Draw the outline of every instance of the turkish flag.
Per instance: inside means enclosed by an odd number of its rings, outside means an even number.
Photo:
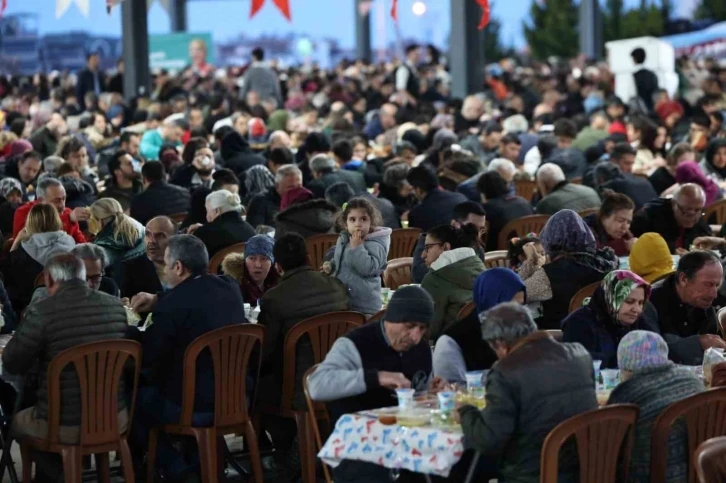
[[[476,0],[479,5],[482,9],[482,16],[478,28],[480,30],[484,29],[489,23],[490,19],[490,11],[489,0]]]
[[[398,0],[393,0],[391,11],[391,16],[396,23],[398,20]]]
[[[273,2],[288,21],[292,21],[289,0],[273,0]],[[264,6],[265,0],[252,0],[251,3],[250,18],[253,18],[262,8]]]

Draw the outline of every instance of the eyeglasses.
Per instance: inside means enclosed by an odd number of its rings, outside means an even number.
[[[87,283],[98,284],[102,281],[103,276],[103,272],[97,275],[87,276],[86,279]]]
[[[445,243],[430,243],[432,244],[428,244],[424,245],[424,249],[422,253],[427,253],[430,248],[436,246],[440,246],[444,244]]]
[[[686,216],[693,216],[693,217],[702,215],[703,213],[703,208],[685,208],[678,203],[679,202],[674,202],[675,205],[682,214]]]

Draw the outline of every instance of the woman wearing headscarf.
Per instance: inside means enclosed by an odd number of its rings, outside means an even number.
[[[587,304],[569,315],[564,320],[562,326],[564,342],[579,342],[589,351],[593,359],[602,361],[602,368],[617,368],[617,348],[620,341],[626,334],[634,330],[647,330],[658,332],[657,313],[652,305],[648,306],[647,301],[650,294],[650,284],[629,270],[617,270],[607,274]]]
[[[628,483],[647,483],[651,481],[650,475],[652,426],[656,419],[670,404],[704,391],[704,386],[697,376],[687,369],[679,367],[669,360],[669,348],[664,339],[658,334],[650,331],[635,330],[624,336],[617,349],[617,361],[620,372],[620,383],[612,392],[607,404],[636,404],[640,409],[635,428],[635,435],[628,476]],[[668,442],[668,464],[665,483],[688,482],[689,469],[688,438],[685,425],[675,424],[671,430]]]
[[[650,284],[652,284],[675,271],[673,259],[667,244],[663,237],[657,233],[650,232],[641,235],[633,245],[629,257],[629,269]]]
[[[275,185],[275,178],[271,171],[264,165],[254,165],[245,172],[244,187],[245,185],[245,194],[244,203],[246,207],[253,197],[258,194],[266,192]]]
[[[601,281],[607,273],[618,268],[619,260],[611,248],[605,247],[598,249],[592,232],[579,215],[572,210],[564,209],[551,216],[540,234],[540,239],[549,262],[545,262],[532,246],[525,245],[524,250],[527,257],[520,268],[519,273],[527,288],[528,303],[541,302],[543,314],[537,321],[540,330],[560,329],[562,320],[567,316],[571,299],[580,289],[590,284]]]
[[[478,315],[501,303],[513,301],[524,304],[526,297],[526,289],[524,284],[515,272],[507,268],[496,267],[485,271],[476,278],[473,288],[473,298],[476,308],[466,317],[452,324],[436,342],[433,357],[434,376],[439,376],[452,383],[466,383],[465,372],[489,369],[497,360],[496,353],[481,339],[481,323]]]
[[[269,132],[280,131],[287,131],[287,127],[289,120],[290,115],[288,111],[283,109],[280,109],[273,112],[270,115],[267,121],[267,128]]]
[[[726,139],[722,138],[717,138],[710,142],[704,154],[704,159],[698,164],[705,175],[717,183],[722,187],[726,187]]]
[[[681,185],[688,183],[693,183],[698,185],[703,189],[706,196],[706,201],[705,206],[709,206],[723,197],[721,190],[716,182],[704,175],[698,164],[694,160],[680,163],[676,169],[675,175],[677,182]]]
[[[7,237],[12,236],[13,219],[16,210],[22,202],[23,192],[21,183],[15,178],[8,177],[0,180],[0,232]]]

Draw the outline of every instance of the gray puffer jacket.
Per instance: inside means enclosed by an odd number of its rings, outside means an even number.
[[[35,414],[37,419],[47,419],[48,405],[47,370],[52,359],[62,351],[83,344],[105,340],[124,339],[127,331],[126,312],[119,298],[89,288],[84,280],[72,280],[63,283],[55,295],[28,307],[14,336],[8,343],[2,355],[3,369],[9,373],[23,375],[37,366],[39,384]],[[61,426],[79,426],[81,422],[81,393],[75,369],[70,364],[62,371],[60,384],[61,398]],[[125,408],[123,385],[119,391],[119,411]]]
[[[30,238],[20,243],[22,247],[30,257],[37,261],[40,265],[45,266],[48,260],[57,254],[69,252],[75,245],[75,240],[69,235],[63,231],[56,232],[34,233]]]
[[[363,244],[355,248],[349,246],[350,234],[344,231],[340,235],[335,248],[331,274],[343,282],[348,288],[351,310],[359,312],[369,316],[374,314],[382,308],[381,287],[381,276],[386,267],[392,229],[384,227],[377,227],[366,236]]]

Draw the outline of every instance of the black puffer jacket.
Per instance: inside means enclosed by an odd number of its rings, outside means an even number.
[[[260,164],[265,164],[265,159],[261,156],[255,153],[250,147],[248,141],[235,131],[226,135],[222,141],[220,152],[226,168],[231,169],[240,180],[242,187],[244,179],[244,172],[252,166]]]
[[[188,190],[168,183],[163,181],[157,181],[150,184],[143,192],[138,194],[131,202],[130,213],[131,217],[145,225],[148,221],[157,216],[164,215],[168,216],[175,214],[188,212],[190,207],[190,194]]]
[[[487,377],[486,390],[486,407],[481,411],[472,406],[464,406],[460,411],[462,425],[467,445],[487,456],[499,457],[502,480],[522,483],[536,483],[540,481],[540,458],[542,446],[549,432],[558,424],[571,417],[598,407],[591,357],[584,347],[579,344],[561,344],[543,333],[535,332],[518,343],[511,352],[492,367]],[[573,447],[565,445],[560,453],[560,476],[573,473],[577,465],[577,456]]]
[[[78,207],[87,207],[96,201],[96,197],[94,187],[86,181],[70,176],[61,176],[60,180],[66,191],[66,206],[72,209]]]
[[[12,374],[25,374],[40,361],[38,377],[39,384],[36,416],[40,419],[47,419],[48,398],[47,387],[47,368],[53,358],[62,351],[83,344],[105,340],[124,338],[127,331],[126,312],[119,298],[89,288],[84,280],[74,280],[63,283],[56,295],[29,306],[24,315],[23,321],[2,354],[3,369]],[[75,370],[69,365],[61,374],[61,425],[78,426],[81,422],[81,401],[80,388]],[[125,407],[123,386],[119,391],[119,411]]]
[[[336,207],[332,204],[325,200],[311,200],[306,202],[290,206],[285,210],[279,213],[276,218],[276,223],[275,240],[279,239],[283,236],[291,232],[295,232],[306,238],[310,236],[320,234],[333,233],[337,211]]]

